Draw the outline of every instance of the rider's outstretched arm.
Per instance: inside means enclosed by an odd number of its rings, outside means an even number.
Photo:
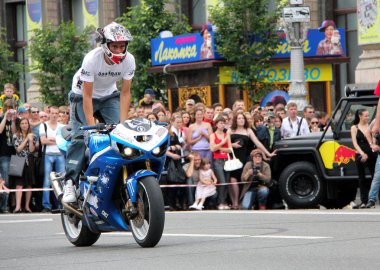
[[[123,80],[120,94],[120,121],[122,122],[128,119],[128,115],[130,105],[131,95],[131,84],[132,80]]]
[[[83,109],[85,116],[87,124],[88,125],[95,125],[95,121],[93,115],[93,105],[92,101],[93,87],[93,82],[83,82]]]

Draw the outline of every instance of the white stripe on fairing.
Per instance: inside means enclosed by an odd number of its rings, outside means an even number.
[[[113,149],[109,146],[107,147],[93,155],[93,157],[91,159],[90,164],[101,155],[106,152],[110,150],[111,149]]]

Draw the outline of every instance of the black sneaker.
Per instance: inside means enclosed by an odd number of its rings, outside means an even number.
[[[375,208],[375,202],[371,200],[369,200],[366,206],[366,208]]]
[[[44,208],[41,212],[42,213],[49,213],[52,211],[48,208]]]

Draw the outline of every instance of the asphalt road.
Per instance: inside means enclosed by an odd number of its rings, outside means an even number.
[[[379,250],[380,246],[380,209],[369,210],[350,210],[334,211],[330,210],[264,211],[213,211],[191,212],[167,212],[164,236],[155,248],[145,249],[138,247],[130,233],[104,233],[92,247],[80,248],[72,246],[66,239],[61,226],[59,215],[45,214],[36,214],[0,215],[0,269],[100,269],[104,270],[119,269],[192,269],[277,269],[375,269],[380,266]]]

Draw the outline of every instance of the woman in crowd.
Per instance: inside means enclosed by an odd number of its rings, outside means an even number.
[[[13,143],[16,150],[17,155],[22,157],[26,157],[26,160],[22,176],[20,177],[11,177],[13,184],[17,189],[16,196],[16,206],[13,213],[18,213],[22,212],[21,206],[22,198],[22,193],[21,189],[24,187],[31,188],[34,181],[34,159],[32,154],[37,148],[37,140],[36,136],[32,133],[29,122],[28,118],[22,118],[17,128],[16,132],[13,136]],[[27,190],[25,201],[25,211],[31,213],[30,203],[32,192]]]
[[[158,120],[158,116],[154,113],[149,113],[146,118],[150,121],[153,122],[157,121]]]
[[[274,124],[275,122],[275,127],[281,130],[282,122],[282,118],[280,116],[276,115],[275,114]]]
[[[59,118],[58,122],[64,125],[68,125],[70,120],[70,110],[69,106],[60,106],[59,109]]]
[[[269,153],[268,151],[257,138],[253,131],[249,128],[248,123],[245,117],[244,113],[238,112],[234,117],[231,128],[227,131],[231,138],[231,144],[235,155],[244,165],[246,162],[250,154],[247,150],[248,150],[249,141],[251,140],[257,148],[261,149],[267,158],[269,158],[275,155],[274,153]],[[232,209],[239,209],[239,189],[238,185],[234,184],[230,187],[230,196],[232,203]],[[241,180],[242,168],[231,172],[231,183],[237,183]]]
[[[351,136],[354,147],[356,151],[355,160],[358,172],[359,177],[359,181],[360,197],[361,201],[360,208],[366,208],[366,204],[368,203],[368,197],[371,184],[371,180],[373,178],[377,155],[372,150],[370,146],[372,143],[372,139],[371,134],[369,128],[369,114],[368,110],[364,109],[358,109],[355,113],[355,117],[353,121],[353,125],[351,127]],[[365,170],[366,166],[368,168],[371,174],[371,179],[365,179]]]
[[[168,164],[173,161],[177,164],[176,168],[177,167],[181,166],[182,160],[183,151],[182,144],[184,140],[183,134],[181,130],[182,124],[182,118],[180,114],[174,114],[170,120],[169,132],[170,138],[170,144],[166,153],[167,155],[165,166],[166,170],[168,168]],[[182,207],[177,206],[177,202],[184,203],[180,201],[185,199],[185,191],[180,188],[170,188],[167,190],[168,202],[171,209],[175,210]],[[179,183],[174,183],[167,181],[168,184],[177,184]]]
[[[312,117],[310,123],[309,128],[311,133],[312,132],[319,132],[322,130],[320,130],[318,118],[314,117]]]
[[[225,131],[225,125],[226,121],[223,116],[219,116],[215,119],[216,131],[210,135],[210,148],[213,153],[213,166],[216,177],[219,183],[224,184],[229,182],[230,175],[228,171],[224,171],[224,164],[227,159],[227,155],[232,151],[230,146],[231,144],[230,138]],[[227,186],[223,185],[217,187],[218,193],[218,210],[226,210],[230,209],[227,203]]]
[[[203,158],[208,157],[211,161],[212,157],[212,154],[210,150],[209,136],[212,134],[212,128],[209,123],[203,122],[204,112],[201,108],[195,109],[195,123],[190,125],[188,134],[187,139],[187,143],[190,147],[192,151],[198,151]]]

